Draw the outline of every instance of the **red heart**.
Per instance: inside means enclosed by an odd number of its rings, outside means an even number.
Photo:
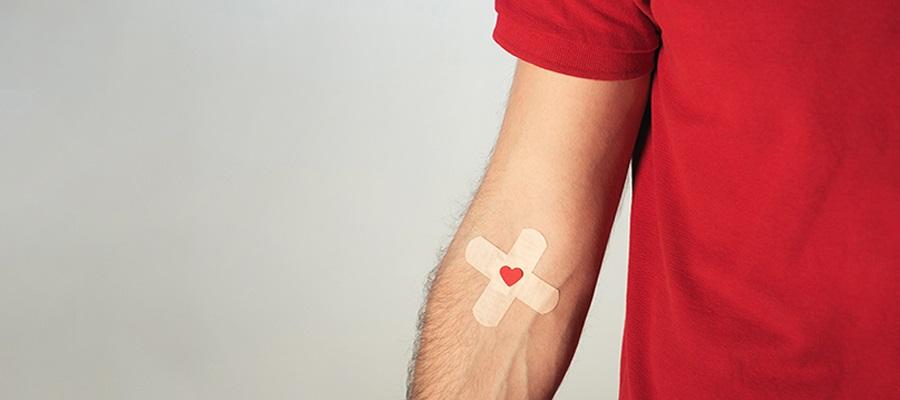
[[[499,271],[502,279],[509,286],[511,286],[517,282],[523,277],[524,273],[522,269],[518,268],[511,268],[508,266],[502,266]]]

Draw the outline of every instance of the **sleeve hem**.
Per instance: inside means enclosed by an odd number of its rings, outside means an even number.
[[[632,51],[604,48],[561,38],[535,29],[499,12],[492,35],[493,40],[501,47],[512,55],[524,61],[555,72],[583,78],[599,80],[625,80],[637,78],[651,72],[655,67],[656,49]]]

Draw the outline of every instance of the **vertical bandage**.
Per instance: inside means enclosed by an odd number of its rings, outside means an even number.
[[[471,239],[466,249],[465,256],[466,261],[490,280],[473,307],[473,314],[480,324],[490,327],[497,326],[514,300],[518,299],[539,313],[545,314],[555,308],[559,297],[558,290],[534,274],[533,270],[547,246],[545,238],[535,229],[527,228],[522,230],[518,238],[508,253],[505,253],[481,236]]]

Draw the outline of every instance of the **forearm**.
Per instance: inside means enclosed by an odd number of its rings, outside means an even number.
[[[481,186],[437,271],[427,302],[412,386],[413,399],[461,398],[547,398],[555,391],[572,357],[591,298],[621,190],[643,104],[640,86],[618,87],[611,83],[599,89],[567,77],[527,76],[537,71],[518,71],[498,143]],[[469,240],[481,235],[503,249],[509,249],[523,228],[535,228],[543,234],[548,245],[533,273],[560,291],[558,304],[552,312],[542,315],[515,300],[496,327],[479,326],[472,314],[472,307],[488,280],[464,259],[465,250]],[[627,95],[634,98],[602,105],[596,102]],[[534,90],[561,92],[535,95]]]
[[[506,219],[498,216],[507,212],[486,204],[482,212],[470,212],[471,219],[460,230],[439,268],[428,299],[416,369],[415,387],[423,399],[439,399],[546,398],[558,385],[574,351],[595,283],[607,232],[598,225],[612,217],[601,218],[560,210],[559,217],[554,218],[541,212],[516,211],[522,217]],[[465,262],[463,255],[468,240],[476,236],[493,237],[500,248],[509,248],[519,231],[526,227],[538,227],[547,238],[548,246],[535,272],[548,283],[559,290],[560,298],[556,309],[545,315],[540,315],[519,301],[514,302],[497,327],[484,327],[478,324],[472,315],[472,307],[488,280]],[[583,226],[576,226],[568,221],[592,221]],[[488,203],[483,197],[477,204]]]

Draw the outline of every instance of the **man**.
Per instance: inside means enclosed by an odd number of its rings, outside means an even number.
[[[435,274],[425,308],[409,394],[416,399],[552,398],[574,353],[591,297],[629,161],[633,158],[634,186],[625,330],[621,363],[620,399],[900,399],[900,28],[900,2],[891,0],[829,1],[497,0],[493,40],[519,58],[504,122],[482,184]]]

